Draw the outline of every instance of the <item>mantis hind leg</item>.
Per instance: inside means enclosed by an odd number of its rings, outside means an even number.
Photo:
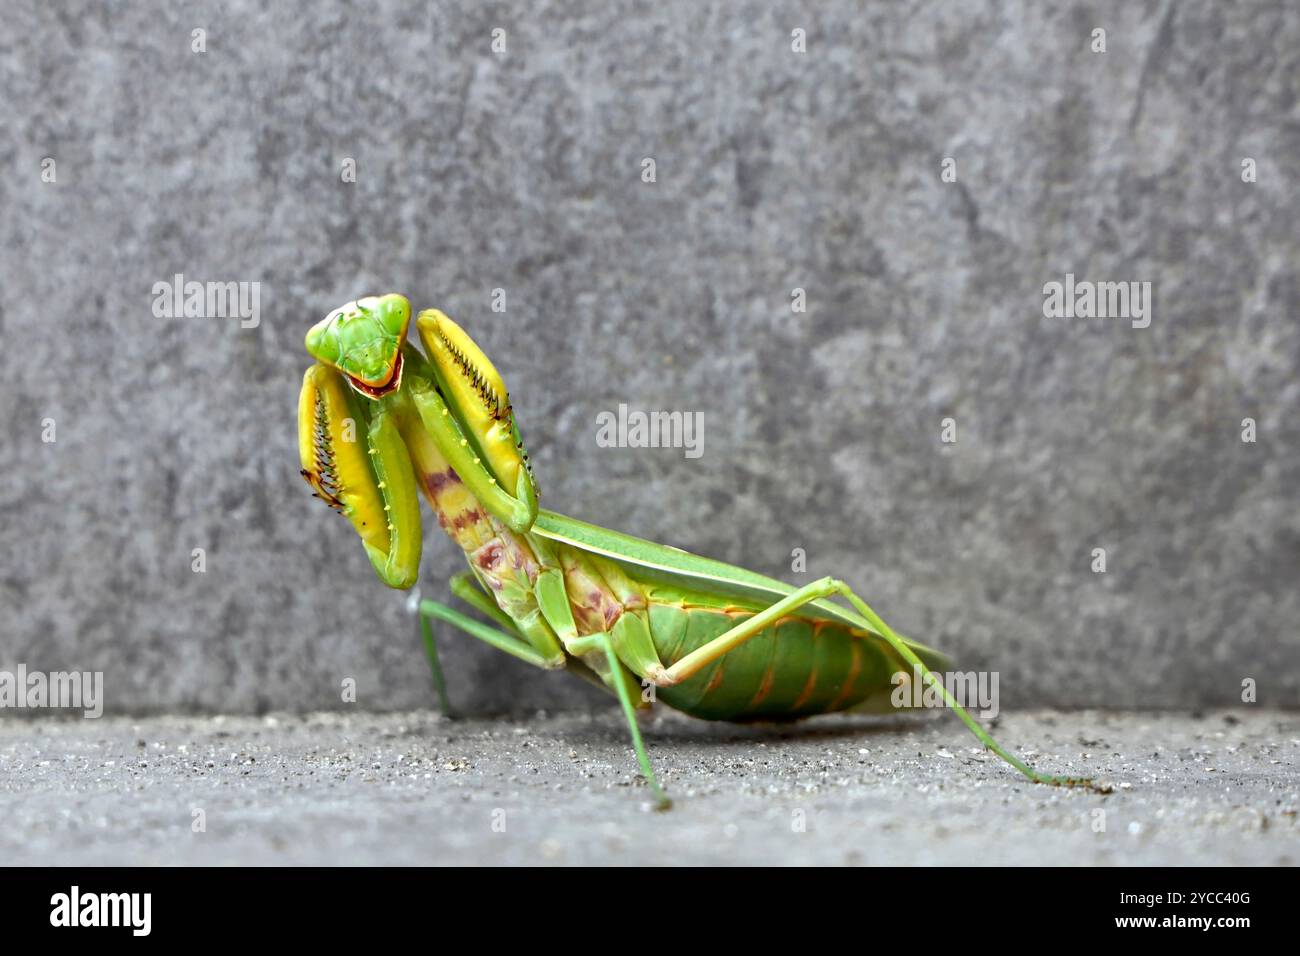
[[[810,583],[722,634],[669,667],[659,682],[666,686],[682,681],[758,634],[771,624],[813,601],[837,595],[847,599],[868,625],[888,643],[894,651],[940,693],[946,703],[984,745],[1032,781],[1057,786],[1081,786],[1106,792],[1092,783],[1091,779],[1051,775],[1037,771],[1005,749],[958,703],[942,681],[937,678],[909,645],[897,636],[877,614],[842,581],[827,577]]]

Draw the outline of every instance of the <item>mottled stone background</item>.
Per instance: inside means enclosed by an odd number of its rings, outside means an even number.
[[[548,507],[799,581],[833,571],[857,586],[894,625],[1001,675],[1002,706],[1187,707],[1238,702],[1243,677],[1257,679],[1261,703],[1300,701],[1300,386],[1300,200],[1300,7],[1291,2],[802,4],[661,2],[382,4],[139,4],[6,2],[0,34],[0,667],[105,670],[109,712],[341,708],[340,681],[356,677],[360,707],[387,709],[431,705],[428,675],[404,598],[377,583],[350,528],[311,497],[297,475],[295,416],[306,328],[334,306],[361,293],[395,290],[458,317],[509,381]],[[458,635],[446,637],[446,665],[456,701],[473,710],[567,706],[595,700],[576,680],[536,673]],[[1064,276],[1155,283],[1153,325],[1043,318],[1042,286]],[[597,448],[595,417],[618,404],[704,412],[705,453]],[[260,281],[262,323],[153,317],[151,286],[179,272],[192,279]],[[421,590],[438,596],[461,560],[440,536],[429,535]],[[939,443],[942,418],[957,420],[957,445]],[[1091,573],[1092,548],[1108,549],[1108,573]],[[958,183],[940,181],[942,157],[957,159]],[[1258,420],[1258,443],[1240,441],[1242,418]],[[807,573],[791,574],[791,549],[807,549]],[[1107,53],[1089,51],[1093,28],[1107,29]],[[207,29],[207,53],[190,52],[193,28]],[[490,311],[491,289],[507,290],[507,313]],[[1258,182],[1242,183],[1242,158],[1257,160]],[[490,52],[495,27],[506,29],[507,55]],[[56,159],[57,183],[41,182],[42,158]],[[641,182],[642,158],[656,159],[657,183]],[[806,289],[807,313],[791,312],[792,288]],[[194,547],[207,549],[207,573],[191,572]],[[807,53],[791,52],[793,28],[807,30]],[[357,183],[340,181],[344,158],[357,160]]]

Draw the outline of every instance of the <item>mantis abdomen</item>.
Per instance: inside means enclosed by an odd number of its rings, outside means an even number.
[[[606,632],[623,666],[645,686],[655,685],[655,700],[697,718],[732,721],[785,720],[852,709],[888,710],[896,674],[910,675],[911,669],[886,642],[870,632],[811,613],[792,612],[772,620],[725,653],[694,665],[687,659],[702,654],[721,637],[754,618],[761,608],[738,598],[644,578],[634,568],[562,545],[548,545],[532,534],[527,537],[532,547],[551,552],[564,570],[568,599],[578,631],[583,635]],[[916,645],[927,666],[946,666],[944,656]],[[682,671],[680,680],[669,676]]]
[[[909,669],[866,635],[834,622],[791,617],[776,622],[680,684],[657,689],[657,698],[677,710],[699,718],[731,721],[792,719],[888,701],[892,674]],[[650,629],[659,657],[669,667],[752,616],[752,611],[652,603],[649,609]]]

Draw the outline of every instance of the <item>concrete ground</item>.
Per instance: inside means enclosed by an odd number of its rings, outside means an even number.
[[[1202,714],[1038,711],[1002,715],[995,735],[1045,769],[1092,773],[1115,786],[1110,796],[1030,785],[986,752],[951,718],[824,718],[796,727],[764,728],[706,724],[664,714],[646,724],[652,757],[677,805],[669,813],[652,813],[617,712],[452,721],[430,713],[0,720],[0,858],[11,864],[1118,864],[1296,864],[1300,859],[1300,713],[1245,708]]]

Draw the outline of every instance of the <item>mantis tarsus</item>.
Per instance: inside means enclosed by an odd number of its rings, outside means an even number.
[[[306,348],[315,361],[305,374],[298,413],[302,474],[320,497],[351,520],[380,579],[393,588],[411,588],[417,577],[421,553],[420,492],[425,495],[441,527],[466,554],[470,570],[451,579],[450,590],[491,624],[428,599],[419,603],[422,631],[440,701],[446,709],[446,691],[430,621],[439,620],[541,669],[571,669],[616,693],[625,714],[640,767],[660,807],[670,805],[649,763],[634,712],[652,698],[693,716],[734,721],[789,719],[836,711],[886,707],[896,672],[920,673],[983,744],[1035,783],[1090,786],[1090,780],[1039,773],[995,742],[930,671],[947,665],[944,655],[897,634],[842,581],[827,576],[798,588],[751,571],[585,523],[538,507],[536,487],[504,384],[487,357],[461,328],[436,309],[420,312],[415,322],[423,353],[406,340],[412,308],[402,295],[361,298],[333,311],[307,333]]]

